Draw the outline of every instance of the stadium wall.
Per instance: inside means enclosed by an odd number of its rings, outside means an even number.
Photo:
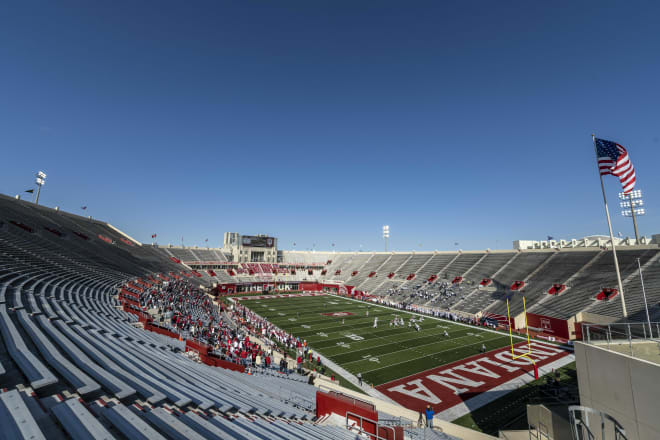
[[[599,346],[576,342],[575,346],[580,400],[580,404],[606,413],[615,418],[624,427],[628,440],[660,440],[660,421],[658,405],[660,394],[660,365],[608,350]],[[600,420],[593,417],[589,419],[594,425],[589,427],[595,432],[600,432]]]
[[[545,334],[549,336],[553,336],[568,340],[570,336],[568,321],[543,315],[527,313],[527,326],[532,330]],[[515,317],[515,325],[516,329],[525,329],[525,314],[523,313]]]

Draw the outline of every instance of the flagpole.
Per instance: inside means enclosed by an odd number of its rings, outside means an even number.
[[[616,271],[619,293],[621,300],[623,314],[623,318],[627,318],[627,313],[624,294],[615,246],[611,222],[609,211],[607,203],[603,180],[598,163],[598,153],[595,140],[595,135],[592,133],[592,138],[597,161],[596,162],[601,185],[602,192],[608,225],[612,248],[615,268]]]

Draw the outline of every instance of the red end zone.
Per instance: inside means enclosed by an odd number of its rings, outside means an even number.
[[[404,378],[377,386],[378,390],[403,406],[412,410],[420,411],[430,403],[437,414],[489,390],[524,375],[530,375],[533,380],[533,363],[525,358],[511,359],[511,347],[509,346],[468,358]],[[541,367],[564,357],[571,353],[559,347],[535,341],[531,343],[531,358]],[[527,342],[521,342],[514,345],[514,351],[517,356],[528,352]]]

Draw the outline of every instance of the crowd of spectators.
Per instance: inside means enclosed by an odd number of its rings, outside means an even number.
[[[463,286],[459,284],[453,284],[447,281],[439,281],[431,282],[425,281],[424,283],[416,285],[412,287],[392,288],[386,292],[386,296],[393,298],[399,301],[405,301],[413,303],[433,304],[442,306],[448,309],[454,304],[463,299]]]
[[[497,328],[497,325],[495,321],[484,319],[478,319],[473,316],[455,313],[448,310],[442,310],[434,307],[418,305],[408,301],[397,301],[390,298],[372,296],[365,299],[369,301],[397,309],[445,319],[466,324],[484,326],[493,328]]]
[[[223,359],[251,367],[259,366],[267,368],[274,367],[285,373],[289,372],[289,362],[293,363],[295,359],[288,358],[287,350],[296,350],[300,359],[313,361],[313,355],[306,341],[287,333],[237,302],[226,306],[222,303],[216,304],[211,297],[185,280],[177,280],[153,286],[140,294],[140,306],[155,318],[157,323],[185,337],[210,346],[213,354]],[[274,365],[274,352],[280,353],[278,366]],[[265,346],[251,340],[251,336],[259,338]],[[316,358],[320,366],[320,358]]]

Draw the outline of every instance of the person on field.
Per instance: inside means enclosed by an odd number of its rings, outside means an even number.
[[[378,317],[375,317],[374,320],[373,328],[377,328],[378,324]]]
[[[482,343],[481,350],[482,353],[485,353],[486,352],[486,348],[485,344]]]
[[[362,378],[361,373],[358,373],[356,377],[357,377],[359,384],[359,386],[362,386]]]
[[[432,428],[433,428],[433,423],[434,411],[431,405],[427,405],[425,412],[426,417],[427,427]]]

